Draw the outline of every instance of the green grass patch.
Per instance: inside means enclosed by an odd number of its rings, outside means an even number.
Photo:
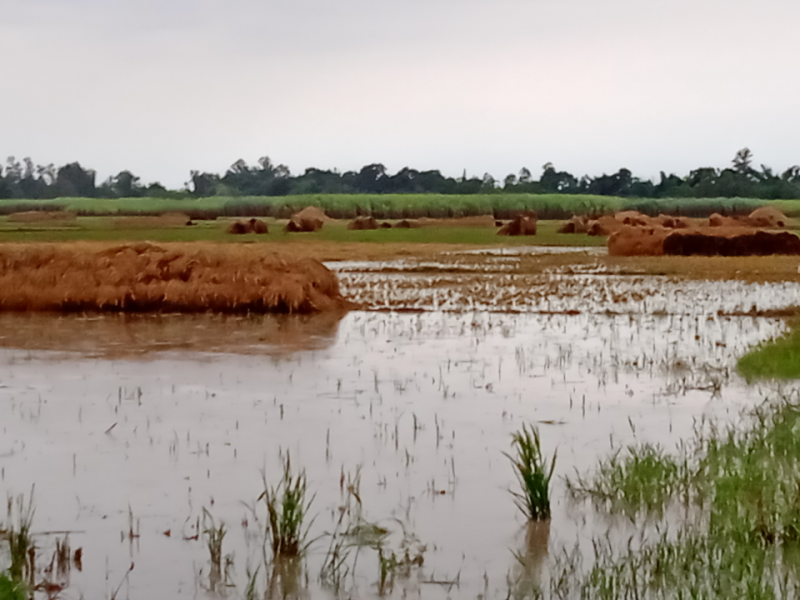
[[[499,237],[495,228],[463,227],[447,225],[405,229],[384,229],[360,231],[347,230],[347,221],[328,221],[321,231],[310,233],[286,233],[283,229],[284,223],[267,217],[270,232],[266,235],[233,235],[226,233],[227,221],[200,221],[193,227],[149,228],[114,227],[113,218],[103,217],[80,217],[69,225],[46,223],[12,223],[0,216],[0,242],[28,243],[84,241],[126,241],[183,242],[205,241],[235,243],[279,243],[289,241],[311,240],[341,242],[417,244],[431,243],[440,244],[461,244],[481,246],[604,246],[607,238],[584,235],[557,235],[558,221],[539,221],[537,236]]]
[[[783,336],[767,342],[760,345],[739,359],[737,367],[739,373],[749,381],[760,379],[800,379],[800,321],[796,320],[790,324],[791,329]]]

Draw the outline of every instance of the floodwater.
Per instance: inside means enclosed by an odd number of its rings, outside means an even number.
[[[725,282],[680,284],[661,279],[554,275],[519,291],[515,305],[501,312],[503,299],[485,303],[437,280],[441,296],[407,307],[403,299],[443,276],[434,271],[403,275],[342,268],[343,285],[371,309],[392,304],[425,312],[356,311],[345,315],[298,317],[0,315],[0,490],[10,495],[34,493],[38,567],[45,578],[56,543],[67,531],[72,549],[83,548],[82,568],[61,576],[68,598],[154,598],[243,597],[249,574],[262,564],[263,504],[251,511],[265,484],[276,484],[287,453],[293,467],[305,469],[313,499],[311,539],[333,531],[345,499],[342,482],[360,473],[361,516],[391,531],[383,547],[401,556],[403,535],[425,562],[380,590],[378,553],[370,547],[351,553],[342,587],[344,597],[505,598],[526,546],[524,524],[508,491],[516,482],[507,457],[511,433],[527,422],[539,426],[545,454],[558,453],[548,545],[552,554],[576,545],[590,549],[592,536],[632,527],[567,501],[561,476],[588,470],[611,449],[637,440],[660,443],[671,450],[703,418],[732,419],[761,396],[734,373],[736,359],[750,346],[784,331],[781,320],[718,313],[788,305],[798,290],[780,285],[751,287]],[[200,523],[204,509],[227,526],[222,553],[229,557],[225,584],[209,590],[209,559]],[[335,597],[318,579],[330,539],[316,540],[296,580],[302,598]]]

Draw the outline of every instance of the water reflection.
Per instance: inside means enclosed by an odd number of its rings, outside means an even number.
[[[140,315],[124,314],[70,315],[39,313],[0,313],[0,347],[73,353],[101,358],[135,358],[155,352],[197,352],[280,355],[309,350],[324,350],[335,342],[343,313],[334,311],[311,315],[229,315],[207,314],[194,315],[178,314],[156,314]]]
[[[513,553],[517,562],[516,568],[514,589],[516,597],[535,597],[536,591],[542,589],[543,571],[548,556],[551,520],[544,521],[532,521],[527,524],[524,530],[524,542],[521,548]]]

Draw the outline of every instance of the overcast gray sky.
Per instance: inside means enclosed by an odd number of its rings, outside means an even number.
[[[183,185],[191,168],[222,172],[239,157],[251,163],[264,154],[300,173],[305,167],[356,169],[370,162],[383,162],[391,172],[403,167],[437,168],[449,175],[492,173],[498,180],[526,165],[537,176],[546,161],[577,175],[612,172],[623,166],[646,178],[662,169],[684,174],[696,166],[727,166],[737,150],[748,145],[759,162],[781,169],[800,162],[800,79],[798,75],[800,2],[795,0],[155,0],[0,0],[0,52],[4,59],[0,80],[0,153],[58,165],[75,160],[98,171],[98,179],[128,168],[148,182],[158,180],[171,187]]]

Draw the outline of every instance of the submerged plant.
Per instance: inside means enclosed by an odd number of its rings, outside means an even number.
[[[225,525],[221,521],[218,526],[214,519],[207,509],[203,508],[203,522],[204,528],[203,533],[206,538],[206,542],[210,557],[211,568],[210,575],[210,586],[213,591],[222,579],[222,546],[226,531]]]
[[[512,435],[512,446],[513,454],[503,453],[511,460],[521,491],[511,491],[518,509],[531,521],[542,521],[547,520],[551,517],[549,492],[550,484],[556,461],[556,452],[549,464],[541,451],[541,442],[538,429],[533,426],[523,425],[522,429]]]
[[[308,540],[308,533],[313,521],[308,522],[308,513],[314,497],[308,498],[307,482],[304,469],[294,476],[291,469],[290,458],[287,454],[281,480],[276,486],[268,487],[264,474],[264,490],[257,500],[264,501],[268,516],[268,536],[274,558],[291,558],[303,556],[312,542]]]

